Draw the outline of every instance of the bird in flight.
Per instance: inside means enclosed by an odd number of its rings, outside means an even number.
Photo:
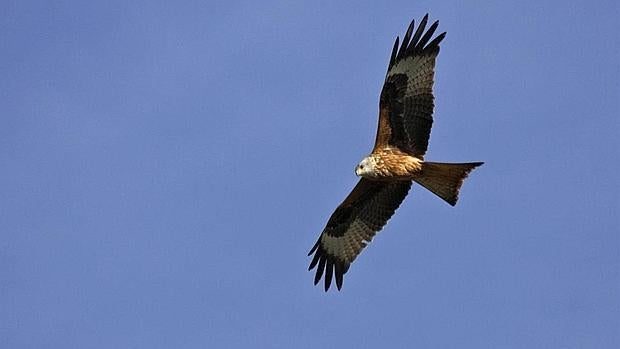
[[[373,151],[355,167],[355,174],[361,178],[352,191],[338,207],[329,219],[326,226],[307,256],[314,254],[308,270],[317,268],[314,280],[315,286],[324,275],[325,291],[329,289],[334,276],[338,290],[342,288],[344,274],[348,271],[350,265],[373,238],[375,234],[383,228],[407,195],[414,181],[438,196],[453,207],[457,202],[459,190],[464,180],[473,169],[483,164],[482,162],[462,163],[449,163],[429,162],[424,160],[433,121],[434,98],[433,91],[435,61],[440,49],[439,44],[444,39],[446,31],[431,39],[438,26],[438,20],[425,31],[428,20],[428,14],[423,17],[414,34],[415,24],[412,20],[400,45],[397,37],[392,51],[384,84],[380,95],[378,128]]]

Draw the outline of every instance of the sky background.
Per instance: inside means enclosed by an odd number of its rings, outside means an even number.
[[[95,4],[79,1],[7,1],[0,12],[0,346],[4,348],[301,348],[331,347],[378,348],[620,348],[620,38],[620,11],[616,1],[426,1],[376,2],[210,1],[108,1]],[[457,162],[486,161],[464,184],[459,204],[453,208],[416,185],[394,217],[349,269],[341,292],[313,286],[307,254],[334,209],[355,185],[354,166],[373,147],[379,96],[394,38],[404,33],[411,18],[420,19],[427,11],[447,34],[437,63],[435,123],[426,159]]]

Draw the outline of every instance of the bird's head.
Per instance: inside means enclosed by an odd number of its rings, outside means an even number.
[[[368,156],[361,160],[361,162],[355,167],[355,172],[357,176],[368,177],[374,177],[375,172],[376,160],[373,156]]]

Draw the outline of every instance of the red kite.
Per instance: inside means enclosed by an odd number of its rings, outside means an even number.
[[[318,240],[308,255],[315,253],[308,269],[317,268],[314,280],[315,286],[325,274],[325,292],[329,289],[334,275],[338,290],[342,288],[343,276],[363,249],[384,226],[408,194],[413,180],[453,206],[457,203],[459,190],[464,180],[473,169],[483,164],[482,162],[468,163],[441,163],[424,161],[433,120],[434,99],[433,90],[435,61],[440,49],[439,44],[445,37],[445,32],[430,40],[439,25],[437,20],[424,32],[428,19],[428,14],[423,18],[414,34],[414,21],[411,22],[400,46],[398,36],[393,48],[386,77],[380,96],[379,119],[375,143],[373,151],[356,166],[355,173],[362,178],[349,195],[332,214]]]

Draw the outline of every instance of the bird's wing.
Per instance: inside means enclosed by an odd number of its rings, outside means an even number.
[[[329,289],[334,274],[337,288],[341,289],[344,275],[347,271],[350,265],[376,233],[381,230],[394,213],[406,196],[411,186],[411,181],[378,182],[362,178],[348,196],[332,215],[318,240],[308,255],[314,254],[309,270],[318,265],[314,281],[315,286],[325,273],[325,292]]]
[[[410,25],[399,48],[399,38],[396,39],[391,56],[386,77],[380,98],[380,105],[379,122],[374,150],[389,146],[393,146],[413,155],[421,157],[426,153],[433,120],[434,98],[432,89],[434,80],[434,73],[435,61],[440,49],[439,44],[445,36],[445,32],[430,40],[438,26],[438,21],[434,22],[425,33],[424,30],[428,20],[428,13],[423,19],[414,34],[414,20]]]

